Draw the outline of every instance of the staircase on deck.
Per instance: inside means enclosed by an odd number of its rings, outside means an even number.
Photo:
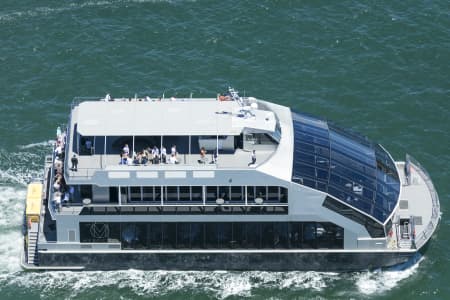
[[[400,222],[400,224],[398,228],[400,235],[399,233],[398,247],[401,249],[412,249],[413,247],[413,242],[414,238],[413,234],[414,230],[414,226],[413,217],[410,217],[410,219],[400,219],[399,224]]]
[[[37,249],[38,235],[39,227],[39,223],[31,222],[31,227],[28,231],[28,237],[27,258],[27,263],[29,264],[38,265],[39,263],[39,259]]]

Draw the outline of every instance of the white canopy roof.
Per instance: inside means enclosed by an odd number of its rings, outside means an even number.
[[[204,100],[188,99],[184,101],[179,100],[173,101],[168,100],[160,101],[90,101],[81,103],[72,111],[72,124],[77,123],[77,131],[84,136],[129,136],[190,135],[239,135],[244,128],[270,132],[274,131],[276,122],[273,112],[256,109],[252,110],[253,116],[239,113],[242,108],[236,101],[218,101],[214,99]]]

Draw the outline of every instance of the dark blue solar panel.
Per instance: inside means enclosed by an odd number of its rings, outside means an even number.
[[[338,127],[327,122],[304,114],[293,113],[294,143],[294,160],[292,181],[323,191],[370,215],[383,223],[391,213],[397,202],[400,188],[400,183],[394,163],[388,153],[380,146],[372,143],[366,138]]]

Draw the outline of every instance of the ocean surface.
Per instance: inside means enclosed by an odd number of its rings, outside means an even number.
[[[447,1],[113,1],[2,0],[0,10],[0,299],[347,299],[450,299],[450,75],[450,5]],[[112,272],[23,272],[18,264],[21,244],[21,223],[27,179],[42,175],[43,158],[51,149],[57,126],[67,122],[70,103],[75,96],[104,96],[107,92],[114,96],[132,97],[136,93],[142,96],[214,96],[229,85],[235,86],[243,94],[273,101],[309,113],[322,116],[361,133],[384,145],[395,159],[401,160],[409,152],[427,168],[439,193],[443,215],[441,224],[426,253],[403,265],[392,268],[350,273],[284,272],[180,272],[131,270]]]

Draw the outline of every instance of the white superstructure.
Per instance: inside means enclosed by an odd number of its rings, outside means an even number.
[[[64,154],[48,157],[43,189],[41,218],[27,216],[29,228],[38,229],[38,238],[27,242],[35,252],[26,266],[42,267],[116,268],[130,267],[179,269],[200,268],[259,269],[252,260],[271,261],[260,268],[274,269],[324,269],[341,270],[392,265],[403,261],[415,253],[428,241],[440,218],[439,200],[426,171],[410,157],[404,162],[395,162],[383,147],[323,120],[304,114],[292,112],[289,108],[253,98],[241,98],[232,88],[227,93],[209,99],[135,97],[130,99],[106,97],[102,99],[76,101],[73,105],[65,136],[59,138]],[[169,262],[162,258],[168,255],[183,255],[182,263],[176,259]],[[111,265],[97,265],[99,257]]]

